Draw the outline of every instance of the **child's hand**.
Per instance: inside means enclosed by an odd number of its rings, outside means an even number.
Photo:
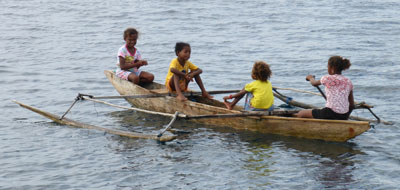
[[[141,60],[143,66],[144,65],[148,65],[148,64],[147,60]]]
[[[232,99],[233,98],[232,95],[227,96],[223,97],[223,99],[225,102],[229,99]]]
[[[185,78],[187,81],[192,81],[193,83],[193,76],[190,75],[192,74],[187,74],[186,73]]]
[[[147,61],[145,60],[140,60],[138,61],[139,67],[140,67],[144,65],[148,65]]]
[[[307,75],[306,78],[307,81],[311,81],[309,80],[316,78],[312,75]]]

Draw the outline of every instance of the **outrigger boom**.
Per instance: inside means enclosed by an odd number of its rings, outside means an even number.
[[[149,134],[145,134],[130,132],[120,130],[110,129],[105,128],[87,124],[82,123],[66,118],[60,119],[60,116],[44,111],[41,110],[37,108],[24,104],[15,100],[12,101],[17,104],[18,104],[22,107],[28,109],[54,121],[55,122],[63,125],[67,125],[76,127],[81,128],[92,129],[105,132],[111,134],[127,137],[132,138],[138,138],[151,139],[163,142],[175,140],[177,136],[175,135],[169,136],[171,135],[165,135],[158,137],[157,133],[153,135]]]

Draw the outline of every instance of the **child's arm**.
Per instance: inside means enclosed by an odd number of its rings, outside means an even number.
[[[348,96],[349,106],[349,111],[351,112],[355,107],[354,100],[353,91],[350,91],[349,98]]]
[[[134,60],[131,62],[130,63],[125,61],[125,60],[126,59],[121,56],[119,56],[119,59],[120,67],[122,70],[126,70],[136,67],[138,68],[144,65],[147,65],[147,61],[143,60]]]
[[[226,99],[231,99],[238,98],[238,97],[242,98],[243,96],[244,95],[248,92],[244,90],[246,89],[242,89],[241,91],[235,94],[223,97],[224,101],[228,100]]]
[[[307,81],[310,81],[310,84],[314,85],[312,86],[317,86],[321,85],[321,81],[319,80],[315,80],[315,77],[312,75],[307,75],[306,78]]]
[[[187,78],[188,76],[187,80],[192,81],[195,76],[201,74],[202,72],[203,71],[199,68],[195,69],[197,70],[192,70],[188,75],[187,73]]]
[[[184,78],[185,78],[186,74],[182,72],[175,68],[171,68],[170,70],[172,73]]]

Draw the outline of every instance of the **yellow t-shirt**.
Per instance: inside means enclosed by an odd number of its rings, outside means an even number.
[[[165,85],[168,86],[169,80],[172,78],[173,74],[171,71],[171,68],[174,68],[178,70],[187,74],[188,73],[190,68],[190,71],[198,69],[198,67],[189,61],[186,61],[183,67],[180,63],[179,64],[178,58],[174,58],[171,62],[169,67],[167,77],[166,75],[166,80]]]
[[[250,92],[253,94],[253,98],[251,100],[251,105],[255,108],[262,109],[266,109],[270,108],[273,104],[274,100],[274,98],[272,90],[272,86],[270,82],[269,81],[265,81],[255,80],[255,81],[245,85],[245,91]]]

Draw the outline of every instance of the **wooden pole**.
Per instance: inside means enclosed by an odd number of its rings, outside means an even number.
[[[291,110],[285,110],[283,111],[279,111],[259,112],[256,111],[252,112],[239,113],[227,114],[220,114],[200,115],[193,115],[191,116],[180,113],[178,113],[177,118],[192,119],[213,118],[219,118],[236,117],[257,116],[279,116],[290,115],[298,112],[299,111]],[[82,99],[100,103],[114,107],[119,108],[137,111],[146,113],[151,114],[160,115],[174,118],[177,113],[173,114],[168,113],[151,111],[143,109],[131,107],[115,105],[104,101],[96,100],[92,99],[88,97],[85,97]]]
[[[59,116],[57,115],[46,112],[39,109],[19,102],[15,100],[13,100],[13,102],[18,104],[22,107],[30,110],[50,119],[59,124],[72,126],[80,128],[92,129],[105,132],[111,134],[127,137],[132,138],[140,138],[157,140],[163,142],[175,140],[177,136],[173,135],[174,136],[166,136],[158,137],[157,135],[143,134],[139,133],[129,132],[118,130],[109,129],[96,126],[82,123],[69,119],[65,117],[61,120]]]
[[[285,110],[281,111],[281,110],[274,111],[258,112],[258,111],[239,113],[225,114],[221,114],[199,115],[187,115],[180,113],[171,114],[168,113],[151,111],[143,109],[131,107],[121,106],[109,103],[104,101],[96,100],[86,97],[82,99],[100,103],[114,107],[119,108],[138,111],[141,112],[152,114],[165,116],[174,118],[176,114],[177,114],[176,118],[193,119],[214,118],[220,118],[237,117],[258,116],[287,116],[299,112],[296,110]]]
[[[166,131],[170,129],[172,125],[176,120],[179,114],[179,113],[180,112],[176,111],[172,119],[165,129],[157,135],[157,137],[161,137]]]
[[[152,94],[134,95],[129,95],[111,96],[89,96],[92,99],[112,99],[131,98],[156,98],[170,96],[176,96],[176,93],[156,93]],[[241,90],[220,90],[216,91],[208,91],[209,94],[222,94],[239,92]],[[201,92],[197,92],[192,91],[188,92],[184,92],[183,95],[186,96],[190,96],[194,95],[197,96],[202,95]],[[89,95],[85,95],[87,96]]]
[[[309,91],[302,90],[290,88],[284,88],[272,86],[274,87],[271,87],[276,89],[283,90],[288,90],[296,92],[305,93],[311,94],[314,95],[321,96],[321,94]]]
[[[284,102],[294,106],[306,109],[319,109],[319,107],[312,105],[299,102],[292,100],[291,99],[288,103],[287,100],[287,98],[283,96],[276,93],[274,93],[274,96]],[[375,120],[373,120],[360,117],[354,116],[350,116],[349,118],[354,120],[363,121],[374,122],[378,122]],[[393,123],[391,122],[380,120],[380,122],[386,125],[393,125]]]
[[[309,91],[302,90],[290,88],[287,88],[275,87],[274,86],[271,88],[283,90],[288,90],[296,92],[305,93],[319,96],[323,96],[322,95],[321,93],[317,93]],[[362,101],[363,102],[355,102],[356,107],[358,104],[359,106],[355,108],[358,109],[360,109],[365,107],[367,108],[371,108],[375,107],[373,105],[369,105]],[[322,90],[318,87],[320,92],[322,92]]]
[[[132,110],[146,113],[151,114],[160,115],[168,117],[172,117],[175,115],[173,114],[166,113],[160,112],[156,112],[143,109],[131,107],[117,105],[106,102],[105,101],[97,100],[87,97],[83,97],[84,100],[87,100],[95,102],[100,103],[114,107],[130,110]]]

